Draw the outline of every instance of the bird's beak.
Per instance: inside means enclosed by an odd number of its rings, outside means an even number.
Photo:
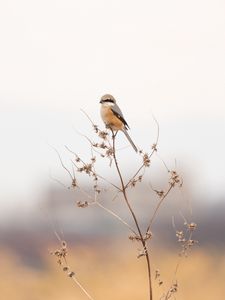
[[[101,99],[99,103],[102,103],[102,101]]]

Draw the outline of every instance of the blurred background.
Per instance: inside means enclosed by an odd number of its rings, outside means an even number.
[[[91,123],[81,110],[85,111],[96,125],[103,126],[99,113],[101,96],[106,93],[113,93],[131,129],[130,135],[139,148],[149,153],[157,137],[156,119],[159,125],[159,139],[157,155],[153,156],[150,169],[142,183],[130,191],[131,200],[143,227],[159,201],[151,189],[167,189],[168,174],[164,164],[171,170],[176,169],[183,179],[183,187],[172,191],[162,207],[153,228],[153,238],[151,242],[153,271],[159,268],[163,285],[159,288],[157,280],[153,280],[156,299],[170,286],[181,248],[176,237],[176,230],[185,230],[184,221],[197,223],[197,228],[193,238],[199,241],[188,257],[183,259],[177,275],[178,283],[177,299],[224,299],[225,248],[225,178],[224,174],[225,132],[225,33],[224,2],[219,0],[171,1],[110,1],[97,0],[73,1],[65,0],[11,1],[0,2],[0,134],[1,138],[0,173],[0,220],[1,276],[0,285],[1,295],[6,299],[87,299],[80,290],[74,287],[58,267],[54,257],[48,253],[61,246],[57,236],[67,241],[71,266],[96,299],[146,299],[146,273],[144,259],[136,259],[140,245],[128,240],[129,230],[103,210],[93,206],[82,209],[76,206],[77,201],[86,201],[84,195],[70,189],[71,179],[61,165],[56,150],[67,168],[71,169],[71,155],[65,145],[88,162],[92,153],[85,134],[92,140],[96,139]],[[125,178],[132,176],[141,162],[121,133],[117,137],[121,168]],[[101,203],[121,215],[127,222],[132,223],[120,196],[115,198],[112,188],[102,181]],[[97,163],[98,173],[118,184],[115,168],[109,166],[109,161],[100,158]],[[85,191],[91,192],[90,178],[79,175],[79,183]]]

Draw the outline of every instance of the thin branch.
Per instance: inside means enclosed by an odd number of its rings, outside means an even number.
[[[117,219],[136,235],[134,236],[137,236],[138,235],[132,227],[124,220],[117,214],[110,209],[107,208],[101,204],[100,203],[97,199],[96,194],[94,199],[90,194],[89,194],[78,186],[78,189],[87,197],[91,200],[93,201],[88,204],[91,205],[96,205],[98,206],[113,216]]]
[[[89,120],[92,124],[94,128],[95,125],[87,113],[82,109],[81,110],[80,108],[81,112],[83,112],[83,113]]]
[[[119,216],[111,210],[107,208],[101,204],[97,201],[92,204],[95,204],[100,207],[107,212],[113,216],[117,219],[127,227],[133,232],[135,236],[139,236],[138,235],[132,227]]]
[[[83,164],[84,166],[85,164],[85,162],[73,151],[66,145],[64,145],[65,148],[77,158],[79,158],[79,159]]]
[[[173,187],[173,186],[171,183],[167,191],[165,191],[167,192],[163,194],[160,200],[155,209],[151,219],[150,220],[149,224],[146,231],[147,233],[150,232],[151,227],[153,223],[153,221],[154,221],[158,211],[164,200],[167,196]]]
[[[108,180],[97,173],[96,174],[97,176],[103,180],[111,185],[115,188],[120,192],[122,192],[120,188],[116,185]]]
[[[160,160],[163,164],[168,172],[170,172],[170,170],[167,166],[165,162],[158,153],[156,155]]]
[[[71,173],[67,167],[65,166],[59,153],[56,148],[55,148],[52,146],[50,147],[56,152],[59,159],[62,167],[64,168],[62,169],[65,169],[69,175],[72,181],[74,179]]]
[[[154,116],[153,114],[152,116],[157,126],[157,133],[156,140],[154,145],[156,146],[154,148],[153,146],[152,154],[151,152],[150,157],[154,154],[153,153],[157,151],[157,147],[159,139],[159,135],[160,131],[159,124],[157,120]]]
[[[103,154],[101,152],[96,149],[96,147],[94,147],[94,143],[85,135],[78,132],[78,133],[84,137],[86,140],[87,138],[87,140],[90,144],[91,145],[91,149],[96,153],[101,156]]]
[[[93,300],[95,299],[93,298],[92,298],[85,288],[81,285],[81,283],[77,280],[76,276],[72,276],[71,278],[76,284],[83,292],[87,297],[88,299]]]
[[[138,168],[138,170],[136,172],[130,179],[125,186],[125,190],[133,180],[134,178],[135,180],[135,178],[143,168],[145,166],[144,163]]]
[[[49,175],[49,178],[57,183],[65,188],[68,188],[65,184],[58,179],[51,175],[51,172]]]

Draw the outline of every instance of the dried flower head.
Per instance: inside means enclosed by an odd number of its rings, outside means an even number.
[[[148,231],[143,238],[144,240],[145,241],[146,241],[152,238],[153,235],[152,232],[150,232]]]
[[[77,201],[77,206],[80,208],[84,208],[88,207],[89,204],[88,201],[83,201],[85,202],[79,201]]]
[[[65,261],[67,254],[67,245],[65,241],[62,241],[61,244],[61,248],[54,251],[49,254],[53,255],[57,257],[57,262],[60,266],[61,265],[63,264],[63,260]]]
[[[158,269],[156,269],[155,272],[155,279],[157,279],[160,275],[160,273]]]
[[[173,284],[170,289],[171,294],[172,293],[176,293],[178,289],[178,283],[177,282],[173,283]]]
[[[154,143],[151,148],[152,148],[153,151],[157,151],[157,145],[158,144]]]
[[[93,124],[94,131],[97,133],[99,132],[99,129],[97,125]]]
[[[98,148],[105,149],[109,147],[103,142],[99,144],[98,143]]]
[[[197,224],[192,222],[193,223],[187,224],[188,228],[190,231],[193,231],[197,228]]]
[[[77,183],[76,178],[73,178],[71,186],[72,188],[76,188],[77,187]]]
[[[175,171],[173,170],[169,172],[170,174],[170,178],[169,182],[172,187],[173,187],[178,184],[180,187],[182,186],[183,182],[182,178],[180,178],[179,174]]]
[[[68,273],[68,277],[72,278],[73,277],[75,276],[75,272],[71,271]]]
[[[161,198],[164,197],[165,193],[163,190],[154,190],[157,195]]]
[[[112,147],[108,148],[108,150],[106,152],[106,156],[108,157],[112,157],[114,153],[113,148]]]
[[[178,242],[183,242],[181,243],[186,242],[186,240],[184,236],[184,232],[182,231],[176,231],[176,235],[178,239]]]
[[[162,279],[160,277],[161,275],[159,270],[157,268],[155,271],[155,280],[158,280],[158,284],[160,287],[163,283]]]
[[[128,238],[132,241],[141,241],[141,240],[140,236],[136,235],[130,235]]]
[[[106,131],[100,131],[99,130],[98,135],[101,139],[106,140],[108,136],[108,132]]]
[[[150,162],[151,162],[148,154],[146,152],[143,156],[143,163],[145,167],[149,167],[150,166]]]

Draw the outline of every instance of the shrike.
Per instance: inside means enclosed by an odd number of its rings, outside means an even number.
[[[127,123],[124,118],[122,113],[116,102],[115,98],[111,95],[110,94],[106,94],[102,96],[100,101],[101,105],[101,115],[102,119],[106,126],[110,128],[111,130],[116,131],[121,130],[126,136],[133,148],[137,153],[137,148],[131,139],[127,131],[129,127]]]

